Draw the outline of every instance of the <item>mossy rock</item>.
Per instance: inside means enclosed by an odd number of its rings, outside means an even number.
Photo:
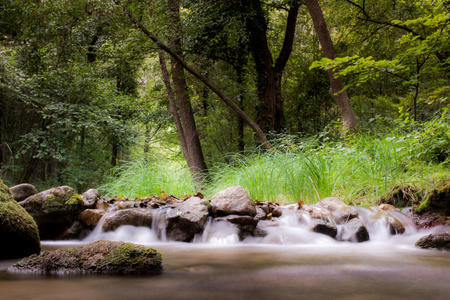
[[[449,216],[450,214],[450,182],[444,186],[440,188],[434,189],[429,193],[425,199],[415,211],[420,214],[422,213],[431,211],[442,215]]]
[[[154,275],[161,274],[163,270],[162,259],[161,254],[154,249],[149,247],[129,243],[108,241],[99,241],[84,246],[67,249],[61,249],[54,251],[45,251],[40,255],[33,255],[20,261],[12,266],[8,271],[15,272],[42,274],[83,274],[87,273],[110,274],[147,275]]]
[[[0,180],[0,238],[2,242],[2,246],[0,248],[0,259],[17,258],[39,253],[40,251],[40,241],[37,223],[33,219],[12,197],[11,193],[6,185]]]
[[[66,230],[71,227],[74,221],[79,220],[82,211],[84,207],[84,203],[81,197],[71,187],[63,186],[44,191],[29,197],[19,203],[34,219],[38,225],[40,235],[42,239],[60,239]]]
[[[445,232],[443,233],[431,234],[423,237],[417,241],[415,245],[418,247],[426,249],[430,249],[441,250],[450,251],[450,232]]]

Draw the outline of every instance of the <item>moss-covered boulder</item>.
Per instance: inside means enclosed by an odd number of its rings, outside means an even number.
[[[146,246],[121,242],[103,241],[99,241],[94,243],[78,247],[67,249],[61,249],[54,251],[44,251],[39,255],[33,255],[20,261],[9,268],[9,271],[16,272],[42,274],[87,274],[91,273],[108,274],[151,275],[161,274],[163,270],[162,259],[161,254],[154,249]]]
[[[41,252],[40,251],[40,242],[37,224],[29,214],[13,199],[10,191],[6,185],[0,180],[0,238],[1,242],[0,251],[0,259],[4,259],[22,257]]]
[[[80,214],[84,207],[84,203],[81,197],[70,187],[66,186],[62,186],[44,191],[29,197],[19,203],[34,219],[38,225],[40,235],[41,239],[49,239],[53,240],[62,239],[66,231],[71,227],[75,220],[79,220]]]
[[[432,249],[450,251],[450,231],[447,231],[447,232],[432,234],[423,237],[417,241],[415,245],[418,247],[426,249]]]
[[[450,216],[450,182],[444,186],[433,190],[429,193],[425,199],[415,211],[420,214],[426,212],[434,212],[443,215]]]

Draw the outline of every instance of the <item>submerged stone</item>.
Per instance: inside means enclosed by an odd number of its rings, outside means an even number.
[[[426,249],[434,249],[439,250],[450,251],[450,231],[447,231],[447,232],[432,234],[423,237],[417,241],[415,245],[418,247]]]
[[[318,219],[313,221],[311,225],[309,227],[310,230],[314,232],[330,236],[330,237],[335,238],[337,234],[337,230],[336,226],[328,222],[322,220],[318,220]]]
[[[336,224],[341,224],[345,223],[354,218],[358,218],[358,212],[352,207],[346,204],[340,200],[336,197],[330,197],[320,200],[316,206],[324,208],[330,211],[335,220]]]
[[[227,221],[237,226],[238,230],[239,230],[238,235],[241,241],[242,240],[244,239],[248,236],[253,235],[259,221],[257,218],[249,217],[251,216],[233,215],[229,215],[224,217],[219,217],[214,219],[216,222]]]
[[[351,220],[344,225],[339,228],[338,234],[336,238],[338,241],[359,242],[364,242],[369,240],[370,239],[369,234],[367,229],[359,219],[356,218]]]
[[[7,186],[0,179],[0,236],[1,240],[0,253],[0,259],[5,259],[22,257],[41,252],[40,251],[40,241],[38,229],[36,222],[33,219],[12,197],[11,193]]]
[[[121,242],[103,241],[99,241],[94,243],[78,247],[67,249],[59,249],[55,251],[44,251],[39,255],[33,255],[22,260],[10,267],[9,271],[14,272],[18,272],[44,274],[72,274],[95,273],[105,274],[154,275],[161,274],[163,270],[162,259],[161,254],[154,249],[145,246]]]

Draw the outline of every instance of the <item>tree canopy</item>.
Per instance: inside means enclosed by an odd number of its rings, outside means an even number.
[[[159,0],[155,1],[109,0],[44,1],[34,0],[0,0],[0,177],[10,184],[32,181],[49,184],[68,184],[81,189],[100,183],[109,169],[137,158],[157,160],[161,157],[185,160],[200,182],[208,179],[208,168],[219,162],[231,163],[232,154],[258,149],[268,150],[285,138],[298,139],[313,136],[341,138],[339,128],[351,128],[354,133],[373,129],[373,119],[386,120],[409,116],[417,123],[427,121],[450,106],[450,1],[434,0],[406,1],[345,0],[331,1],[257,0]],[[328,33],[326,41],[320,33]]]

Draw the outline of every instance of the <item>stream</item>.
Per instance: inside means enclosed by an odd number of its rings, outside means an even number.
[[[103,233],[98,227],[83,241],[42,241],[43,250],[52,250],[80,245],[103,239],[135,242],[156,248],[163,256],[164,273],[154,277],[138,276],[107,276],[103,275],[65,276],[48,276],[11,273],[6,269],[18,260],[0,261],[0,299],[83,299],[260,299],[418,299],[448,299],[450,294],[450,252],[417,249],[413,244],[421,237],[444,228],[417,231],[412,223],[404,220],[406,232],[401,235],[391,235],[387,227],[380,223],[369,226],[370,241],[361,243],[339,242],[325,235],[308,231],[305,227],[290,218],[289,214],[284,214],[278,226],[268,229],[268,236],[261,238],[248,238],[240,243],[234,226],[225,222],[209,222],[203,234],[196,237],[192,243],[168,242],[164,238],[158,239],[156,233],[145,227],[122,226],[113,232]]]

